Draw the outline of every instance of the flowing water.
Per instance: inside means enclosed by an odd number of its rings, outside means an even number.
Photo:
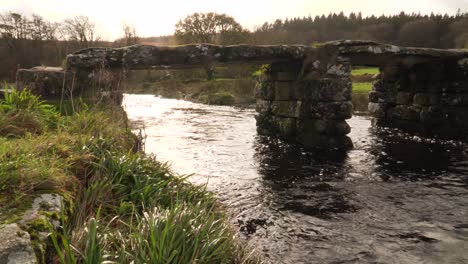
[[[171,162],[174,170],[182,174],[192,174],[191,181],[200,184],[207,184],[207,188],[215,193],[228,210],[233,223],[242,235],[271,263],[468,263],[468,145],[459,142],[425,139],[405,134],[393,129],[374,128],[371,124],[371,118],[357,115],[348,121],[352,128],[350,136],[354,144],[354,149],[345,153],[334,151],[311,151],[273,138],[256,135],[255,110],[223,106],[211,106],[179,100],[164,99],[149,95],[125,95],[124,106],[136,130],[143,129],[146,134],[146,152],[155,154],[159,160]]]

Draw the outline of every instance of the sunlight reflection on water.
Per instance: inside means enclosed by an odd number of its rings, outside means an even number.
[[[245,238],[273,263],[468,263],[468,146],[458,142],[427,140],[403,134],[396,130],[371,127],[370,117],[356,116],[348,121],[352,128],[350,136],[355,147],[347,153],[321,152],[307,150],[280,140],[256,135],[255,110],[198,104],[180,100],[164,99],[149,95],[125,95],[123,104],[135,129],[144,128],[147,136],[146,151],[155,154],[160,161],[169,161],[179,174],[193,174],[190,180],[198,184],[207,184],[207,188],[215,192],[228,209],[233,223]]]

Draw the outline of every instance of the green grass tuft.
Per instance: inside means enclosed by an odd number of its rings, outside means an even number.
[[[353,85],[352,89],[353,93],[367,93],[371,91],[372,91],[373,84],[370,82],[367,82],[363,83],[353,83]]]
[[[6,91],[4,95],[4,99],[0,101],[0,136],[13,137],[20,137],[24,136],[28,133],[35,134],[40,134],[49,129],[57,126],[58,113],[56,111],[55,107],[47,104],[38,97],[34,95],[28,90],[19,91],[10,86],[6,85]]]
[[[379,73],[379,68],[373,67],[369,67],[367,68],[357,68],[352,70],[351,74],[354,76],[365,75],[365,74],[374,75]]]

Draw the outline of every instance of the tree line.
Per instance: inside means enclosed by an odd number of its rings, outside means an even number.
[[[409,14],[402,12],[397,15],[387,15],[363,17],[361,13],[351,13],[347,15],[342,13],[317,16],[299,17],[288,19],[278,19],[271,23],[266,22],[251,32],[243,28],[231,17],[212,13],[202,14],[196,13],[183,19],[176,25],[175,38],[178,43],[203,42],[214,43],[223,45],[240,43],[261,44],[301,44],[308,45],[341,39],[363,39],[405,46],[436,48],[468,48],[468,13],[459,12],[455,15],[437,14],[424,15],[413,13]]]
[[[364,39],[405,46],[436,48],[468,48],[468,13],[458,12],[454,15],[438,14],[423,15],[415,13],[408,14],[403,12],[397,15],[387,15],[363,17],[361,13],[351,13],[347,16],[342,12],[338,14],[332,13],[327,16],[322,16],[295,18],[282,20],[278,19],[272,23],[266,22],[252,33],[252,42],[259,44],[310,44],[316,42],[323,42],[341,39]]]
[[[60,66],[67,55],[75,51],[92,46],[116,47],[121,46],[130,45],[138,43],[138,37],[134,26],[126,24],[122,24],[123,37],[113,42],[102,41],[100,36],[96,29],[95,23],[88,17],[84,16],[79,16],[65,19],[60,23],[48,21],[39,15],[34,15],[28,16],[12,12],[8,12],[0,15],[0,79],[14,80],[16,71],[18,67],[25,68],[41,65],[56,66]]]
[[[278,19],[272,22],[266,22],[253,30],[249,31],[229,15],[213,13],[195,13],[180,20],[175,26],[174,35],[142,38],[138,36],[136,27],[126,24],[122,24],[122,37],[112,42],[102,41],[92,20],[84,16],[68,18],[59,23],[53,23],[37,15],[26,16],[18,13],[9,12],[0,15],[0,79],[13,79],[18,65],[24,68],[39,65],[60,65],[67,54],[86,47],[95,46],[116,47],[149,42],[164,45],[195,43],[209,43],[227,45],[243,43],[254,44],[299,44],[310,45],[340,39],[364,39],[405,46],[441,48],[468,48],[468,13],[458,12],[454,15],[436,14],[425,15],[414,13],[409,14],[402,12],[396,15],[367,16],[363,17],[361,13],[331,13],[327,15]]]

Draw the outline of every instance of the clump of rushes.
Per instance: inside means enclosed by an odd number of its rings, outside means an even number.
[[[126,114],[120,106],[100,105],[89,108],[83,104],[72,115],[62,116],[29,92],[11,91],[17,95],[16,99],[1,100],[3,114],[30,112],[42,129],[17,124],[13,118],[3,120],[3,125],[22,128],[0,135],[0,218],[0,223],[8,220],[4,216],[19,213],[22,203],[30,202],[27,198],[45,192],[63,194],[71,203],[67,215],[62,215],[62,228],[58,231],[51,230],[51,238],[55,252],[50,262],[63,263],[259,263],[258,259],[236,238],[236,234],[231,228],[222,209],[218,205],[213,195],[202,187],[192,185],[183,177],[175,174],[168,165],[157,161],[152,157],[135,151],[136,139],[127,126]],[[39,103],[15,104],[21,102],[35,102]]]
[[[9,85],[5,85],[5,90],[4,99],[0,101],[0,136],[5,136],[20,137],[25,135],[26,133],[39,134],[48,129],[56,126],[58,115],[53,106],[46,104],[36,96],[32,95],[29,90],[18,91]]]

